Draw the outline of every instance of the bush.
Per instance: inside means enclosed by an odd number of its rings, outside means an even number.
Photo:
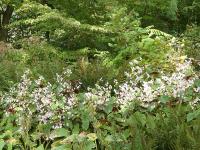
[[[1,120],[1,145],[6,148],[11,147],[16,148],[33,149],[37,148],[50,149],[102,149],[181,149],[185,148],[187,149],[200,148],[199,141],[199,103],[200,84],[199,77],[193,70],[190,61],[178,64],[175,72],[171,74],[162,74],[156,77],[145,72],[145,67],[138,66],[139,62],[136,60],[131,63],[131,72],[125,74],[127,78],[123,84],[116,81],[114,87],[107,83],[103,86],[96,84],[94,88],[88,88],[87,92],[82,93],[80,90],[80,82],[70,80],[71,71],[67,70],[61,75],[57,75],[57,82],[51,84],[41,76],[38,80],[32,80],[30,72],[26,72],[22,77],[21,82],[11,88],[9,92],[3,94],[1,100],[1,106],[4,111]]]
[[[32,44],[24,42],[23,48],[18,50],[14,49],[8,49],[0,55],[0,66],[1,70],[0,75],[0,82],[1,86],[0,90],[8,90],[8,89],[12,84],[13,83],[19,82],[20,78],[25,70],[28,68],[32,71],[35,76],[42,75],[47,79],[52,82],[54,81],[55,76],[55,72],[61,73],[63,70],[67,65],[63,56],[61,52],[47,43],[42,42],[39,44]]]
[[[185,41],[185,51],[188,56],[188,57],[193,58],[197,60],[200,60],[200,39],[199,41],[200,37],[200,27],[196,26],[188,26],[187,30],[186,31],[183,36],[183,38]]]

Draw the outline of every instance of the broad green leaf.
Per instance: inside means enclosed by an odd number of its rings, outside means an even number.
[[[96,146],[96,144],[95,143],[91,141],[87,141],[84,146],[83,150],[93,150]]]
[[[148,128],[153,129],[156,127],[155,121],[153,116],[147,115],[147,124],[146,124]]]
[[[79,134],[80,130],[79,128],[79,124],[75,124],[72,131],[73,134]]]
[[[69,135],[69,131],[63,128],[58,128],[60,129],[56,129],[52,131],[50,137],[53,138],[66,137]]]
[[[135,114],[137,118],[137,120],[143,125],[141,126],[145,126],[146,122],[146,118],[145,114],[144,114],[137,112]]]
[[[134,149],[139,150],[143,150],[143,147],[141,134],[139,130],[136,131],[136,132],[134,144]]]
[[[13,145],[11,144],[7,144],[8,148],[8,150],[12,150],[13,149]]]
[[[114,99],[111,98],[108,102],[105,108],[105,112],[108,114],[112,112],[113,109]]]
[[[194,82],[196,87],[200,87],[200,79],[196,79],[198,80],[194,80],[196,81]]]
[[[200,114],[200,110],[197,110],[191,113],[187,114],[187,122],[193,121],[192,120],[197,118]]]
[[[82,114],[81,118],[82,120],[82,126],[83,130],[88,130],[90,121],[89,113],[86,111],[85,110]]]
[[[41,145],[34,150],[44,150],[44,146],[42,145]]]
[[[105,139],[105,141],[109,142],[109,143],[114,141],[114,140],[113,136],[109,135],[107,135]]]
[[[6,143],[2,140],[0,140],[0,150],[3,150],[3,146],[4,147]]]
[[[160,97],[160,102],[164,103],[164,104],[170,101],[170,97],[165,95],[164,95]]]
[[[71,150],[71,148],[70,148],[66,145],[62,145],[57,147],[52,148],[52,150]]]

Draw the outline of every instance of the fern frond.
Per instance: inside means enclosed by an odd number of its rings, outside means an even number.
[[[149,37],[155,36],[159,36],[160,38],[160,36],[168,39],[171,39],[173,36],[169,34],[164,32],[157,29],[147,28],[147,30],[149,33]]]

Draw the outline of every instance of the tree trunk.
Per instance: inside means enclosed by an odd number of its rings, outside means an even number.
[[[0,22],[0,41],[7,41],[8,37],[8,32],[7,25],[9,25],[12,14],[14,10],[14,8],[12,6],[8,5],[5,11],[6,12],[4,12],[0,15],[2,15],[2,22]]]
[[[6,29],[0,28],[0,41],[7,41],[7,36],[8,34]]]

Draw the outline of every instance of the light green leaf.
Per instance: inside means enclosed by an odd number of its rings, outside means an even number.
[[[79,128],[79,124],[75,124],[73,128],[73,129],[72,133],[75,134],[79,134],[80,130]]]
[[[67,137],[69,135],[69,131],[63,128],[58,128],[60,129],[56,129],[53,131],[52,132],[50,136],[52,138],[65,137]]]
[[[52,150],[71,150],[71,148],[69,148],[65,145],[63,145],[56,147],[52,148]]]
[[[87,133],[87,138],[88,136],[89,140],[94,141],[97,139],[97,135],[94,133],[89,133],[88,135]]]
[[[0,150],[2,150],[5,145],[5,142],[2,140],[0,140]]]
[[[105,141],[109,142],[109,143],[114,141],[113,136],[109,135],[107,135],[105,139]]]
[[[198,111],[195,111],[191,113],[187,114],[187,122],[193,121],[192,120],[197,118],[200,114],[200,110],[196,110]]]
[[[164,103],[164,104],[170,101],[170,97],[165,95],[164,95],[160,97],[160,102]]]
[[[81,120],[82,118],[82,126],[83,130],[88,130],[90,121],[89,117],[89,113],[85,111],[82,113]]]
[[[37,150],[44,150],[44,146],[42,145],[40,145],[40,146],[35,149]]]
[[[96,144],[95,143],[91,141],[87,141],[83,149],[84,150],[91,150],[95,148],[96,146]]]

